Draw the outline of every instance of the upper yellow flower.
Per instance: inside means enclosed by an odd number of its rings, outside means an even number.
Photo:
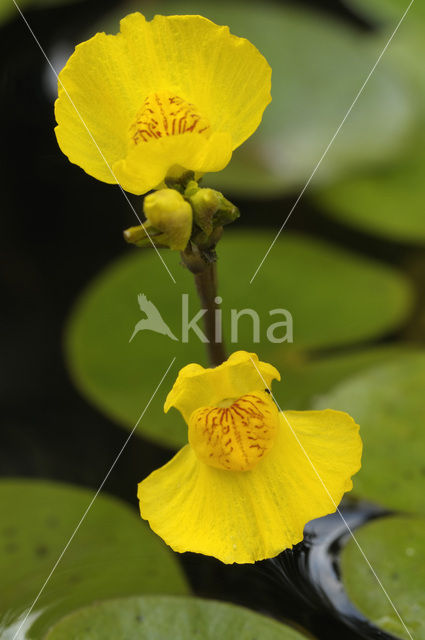
[[[150,23],[139,13],[132,13],[122,20],[120,33],[116,35],[97,34],[89,40],[78,45],[59,76],[59,96],[55,106],[57,139],[60,147],[70,160],[98,179],[110,183],[119,182],[124,189],[135,194],[142,194],[161,184],[166,177],[177,177],[186,169],[200,174],[223,169],[229,162],[233,150],[243,143],[256,129],[270,100],[271,70],[265,59],[248,40],[231,35],[227,26],[218,26],[202,16],[156,16]]]
[[[249,563],[272,557],[302,540],[304,525],[313,519],[335,511],[344,493],[352,488],[351,476],[359,470],[362,446],[356,423],[347,414],[337,411],[295,411],[279,412],[270,394],[265,391],[274,379],[280,379],[278,371],[270,365],[259,361],[255,354],[236,352],[226,362],[214,369],[206,369],[194,363],[182,368],[165,404],[165,411],[174,406],[181,412],[189,426],[189,444],[182,448],[173,459],[139,484],[138,495],[142,517],[148,520],[152,528],[177,552],[191,551],[213,556],[226,563]]]

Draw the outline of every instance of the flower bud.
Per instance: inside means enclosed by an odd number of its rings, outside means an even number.
[[[186,191],[186,194],[192,206],[193,210],[194,221],[199,228],[208,236],[212,233],[215,228],[219,226],[223,226],[232,222],[239,217],[239,210],[219,192],[210,188],[201,188],[194,193],[189,195]]]
[[[141,225],[130,227],[123,232],[124,238],[127,242],[142,248],[159,247],[164,247],[168,245],[162,245],[158,242],[156,240],[160,232],[151,226],[147,220],[145,223]]]
[[[213,217],[220,205],[220,193],[210,188],[202,188],[197,190],[194,194],[189,197],[193,210],[194,220],[198,227],[209,236],[213,229]]]
[[[145,197],[143,207],[149,225],[159,232],[158,235],[152,236],[155,242],[169,247],[174,250],[184,250],[189,240],[192,230],[192,210],[191,206],[183,197],[179,192],[174,189],[165,188],[154,192]]]

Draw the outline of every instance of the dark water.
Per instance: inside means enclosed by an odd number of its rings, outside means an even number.
[[[342,622],[350,630],[345,637],[362,638],[372,640],[390,640],[393,636],[378,629],[369,623],[367,619],[355,608],[346,595],[341,579],[339,560],[340,553],[344,544],[350,540],[352,533],[355,537],[357,528],[374,519],[389,516],[388,512],[367,503],[359,503],[343,507],[340,512],[315,521],[308,525],[303,548],[295,551],[295,560],[298,566],[298,572],[301,577],[300,595],[304,585],[307,596],[303,598],[319,611],[326,610],[335,621]],[[287,562],[284,554],[276,560],[283,563],[283,571]],[[359,549],[358,562],[365,562]],[[324,637],[321,630],[317,630],[318,637]]]
[[[124,442],[127,434],[90,406],[77,394],[68,377],[61,350],[63,326],[72,304],[87,282],[109,261],[128,250],[122,242],[122,230],[134,223],[133,216],[118,189],[99,183],[68,162],[58,149],[54,135],[53,100],[46,64],[20,19],[13,19],[2,30],[0,41],[0,74],[2,122],[1,186],[2,222],[0,245],[3,257],[0,275],[2,307],[0,339],[3,368],[7,373],[1,385],[0,469],[2,476],[45,478],[97,489],[113,457]],[[242,604],[309,629],[318,639],[331,640],[392,637],[371,628],[346,599],[339,580],[337,556],[347,531],[338,513],[309,525],[305,542],[275,559],[251,567],[225,566],[210,558],[186,554],[181,558],[195,594]],[[112,0],[92,0],[46,10],[25,12],[46,52],[60,57],[99,16],[99,9],[117,8],[119,3]],[[288,225],[393,264],[405,262],[405,247],[372,239],[329,222],[302,202]],[[167,461],[171,452],[133,437],[104,489],[136,506],[135,488],[140,478]],[[352,529],[380,514],[371,506],[347,506],[342,513]],[[342,2],[310,2],[336,13],[363,29],[366,25],[347,11]],[[269,201],[270,224],[291,207],[294,198]],[[256,214],[262,203],[242,200],[243,224],[257,224]]]

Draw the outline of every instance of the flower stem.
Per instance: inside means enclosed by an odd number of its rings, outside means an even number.
[[[225,349],[222,338],[221,314],[216,313],[220,306],[216,303],[217,289],[217,281],[216,258],[215,252],[213,247],[205,248],[201,250],[197,247],[189,243],[185,251],[181,253],[183,264],[193,273],[197,290],[200,300],[202,309],[205,309],[204,320],[205,333],[208,341],[206,345],[211,366],[217,366],[223,363],[227,358]],[[219,323],[217,317],[220,316]]]
[[[217,293],[217,276],[216,263],[214,262],[207,266],[203,271],[194,274],[195,282],[202,306],[206,311],[204,318],[205,333],[208,339],[207,348],[210,362],[212,366],[217,366],[224,362],[227,358],[222,338],[221,321],[217,325],[217,316],[216,311],[219,307],[215,301]]]

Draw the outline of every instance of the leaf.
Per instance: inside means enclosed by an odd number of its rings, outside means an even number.
[[[400,517],[387,517],[373,521],[356,531],[356,538],[372,566],[388,593],[411,635],[407,633],[379,584],[360,554],[357,545],[350,539],[342,554],[342,576],[348,596],[362,613],[381,629],[399,638],[410,640],[412,636],[418,640],[425,638],[425,519]]]
[[[357,350],[332,356],[323,357],[305,361],[303,353],[276,354],[274,364],[283,375],[282,387],[279,391],[279,398],[281,409],[302,410],[311,409],[314,404],[320,396],[329,391],[336,385],[358,373],[366,371],[379,364],[390,361],[396,356],[409,352],[409,348],[391,345]]]
[[[250,40],[267,59],[273,70],[272,85],[273,100],[266,110],[261,125],[254,135],[235,151],[231,163],[222,172],[207,175],[208,184],[228,193],[268,197],[293,190],[303,185],[312,172],[379,54],[375,40],[341,22],[327,18],[323,14],[305,9],[299,10],[269,2],[230,2],[211,0],[203,1],[201,6],[193,0],[171,0],[158,3],[151,10],[147,5],[144,11],[150,20],[154,14],[202,14],[219,24],[228,25],[232,33]],[[383,159],[397,155],[410,126],[413,115],[404,84],[383,59],[380,69],[357,105],[315,177],[316,183],[327,183],[357,167],[369,166]],[[117,31],[120,16],[115,14],[99,27],[113,33]],[[140,3],[129,4],[128,10],[140,10]]]
[[[425,243],[425,219],[424,212],[425,190],[423,178],[425,174],[425,154],[421,149],[421,153],[408,159],[404,164],[384,169],[379,172],[346,180],[334,186],[317,198],[318,202],[328,214],[343,223],[391,239],[415,243]]]
[[[388,508],[409,511],[425,512],[424,460],[425,454],[425,440],[423,436],[424,397],[425,379],[425,352],[419,351],[416,353],[397,357],[392,361],[345,381],[315,403],[316,408],[331,408],[346,411],[358,422],[364,445],[362,469],[354,478],[354,494]]]
[[[136,505],[133,509],[111,497],[99,494],[92,506],[37,603],[35,613],[30,620],[36,619],[25,637],[38,639],[52,623],[74,609],[102,598],[125,596],[137,593],[155,593],[184,594],[189,590],[178,564],[172,554],[140,519]],[[0,501],[2,516],[0,528],[0,573],[2,577],[0,587],[0,631],[13,623],[17,625],[21,616],[34,600],[94,496],[89,490],[43,481],[13,479],[0,481]]]
[[[386,58],[391,65],[402,73],[417,113],[411,135],[407,138],[404,150],[396,161],[388,161],[372,170],[367,168],[342,178],[337,183],[317,190],[316,201],[326,214],[347,225],[390,239],[422,245],[425,241],[425,218],[424,214],[425,182],[423,178],[425,170],[425,76],[423,65],[425,50],[423,34],[425,13],[423,3],[414,3],[405,22],[386,53]],[[408,4],[398,0],[377,0],[366,3],[371,11],[385,6],[396,9],[397,18],[393,17],[387,26],[389,30],[380,35],[381,48],[387,43],[391,33]]]
[[[353,9],[374,20],[379,20],[389,24],[394,28],[405,12],[409,4],[406,0],[346,0]],[[418,21],[425,18],[425,7],[423,3],[419,2],[414,2],[407,15],[409,21]]]
[[[59,622],[47,635],[45,640],[65,640],[81,638],[85,640],[118,640],[118,638],[142,638],[146,640],[162,640],[169,638],[176,640],[216,640],[220,638],[230,640],[302,640],[305,636],[277,622],[238,606],[195,598],[138,597],[119,600],[104,601],[77,611]]]
[[[177,357],[173,368],[153,399],[136,432],[158,442],[177,447],[187,442],[187,427],[176,410],[165,416],[162,407],[179,369],[191,361],[206,365],[204,345],[192,330],[186,343],[182,343],[182,294],[189,296],[189,319],[196,315],[199,305],[190,273],[177,266],[178,257],[170,252],[164,255],[178,282],[174,286],[156,254],[139,250],[112,264],[92,282],[76,305],[68,326],[66,343],[69,367],[76,384],[91,401],[124,426],[132,428],[146,406],[172,358]],[[242,349],[257,352],[265,361],[292,347],[286,343],[276,345],[267,340],[267,328],[282,318],[282,314],[270,316],[269,311],[284,308],[292,314],[296,350],[351,344],[384,334],[400,324],[411,308],[411,292],[408,284],[398,273],[387,267],[302,236],[286,233],[277,241],[258,275],[250,286],[249,280],[274,237],[268,232],[226,233],[219,246],[219,292],[222,299],[223,333],[230,352]],[[136,324],[144,316],[138,307],[137,296],[142,293],[155,305],[178,341],[151,331],[141,331],[128,343]],[[253,319],[247,315],[241,317],[231,343],[231,308],[239,312],[251,304],[258,315],[259,342],[254,342]],[[279,328],[274,335],[284,338],[287,330]]]

